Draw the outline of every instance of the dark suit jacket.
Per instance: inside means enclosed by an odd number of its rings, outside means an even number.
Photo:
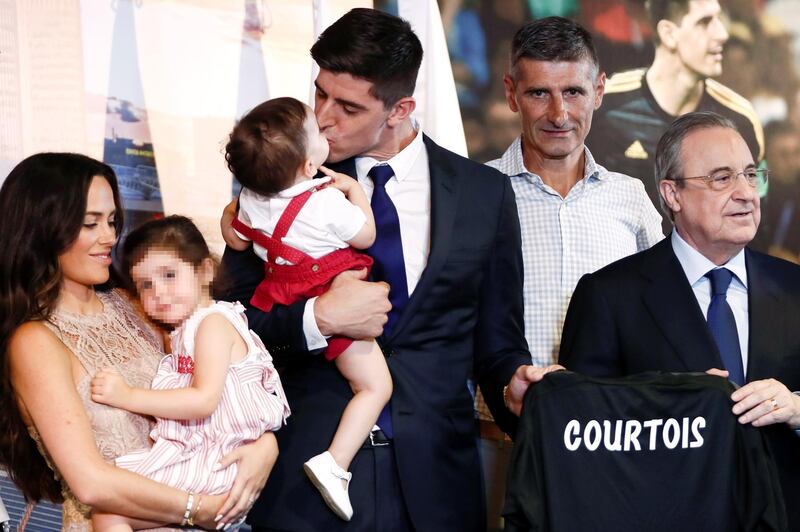
[[[416,531],[477,531],[486,528],[473,402],[466,383],[472,374],[478,379],[490,407],[506,429],[512,430],[513,417],[502,404],[502,389],[518,366],[531,363],[524,336],[520,231],[513,191],[507,178],[495,170],[449,152],[425,137],[431,179],[431,242],[427,265],[391,336],[380,340],[395,385],[391,402],[394,436],[394,447],[401,488]],[[328,447],[343,409],[352,396],[346,380],[321,355],[308,355],[302,329],[302,316],[305,300],[286,307],[277,307],[268,315],[250,307],[248,314],[251,328],[259,333],[277,362],[292,412],[288,425],[277,432],[281,455],[266,487],[249,518],[251,524],[289,530],[327,530],[348,529],[324,505],[321,498],[302,472],[302,463]],[[229,296],[246,303],[263,275],[263,265],[251,251],[240,253],[226,250],[222,265],[235,283]],[[353,529],[358,527],[359,509],[372,503],[372,466],[362,450],[353,462],[350,493],[355,512]],[[348,160],[334,168],[354,176],[354,160]]]
[[[573,295],[565,321],[559,360],[569,370],[597,377],[616,377],[654,370],[678,372],[704,371],[710,368],[723,368],[719,353],[697,300],[671,245],[671,239],[667,238],[648,250],[625,258],[581,279]],[[794,391],[800,390],[800,266],[747,249],[745,255],[748,280],[749,336],[747,381],[775,378]],[[764,428],[779,469],[791,530],[800,530],[800,506],[794,503],[800,495],[800,438],[784,424]]]

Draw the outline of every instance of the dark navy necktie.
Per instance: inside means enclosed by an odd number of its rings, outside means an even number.
[[[408,287],[402,246],[400,225],[397,211],[384,186],[395,173],[389,165],[380,165],[372,168],[368,173],[374,184],[371,205],[376,224],[376,241],[366,252],[375,260],[372,269],[372,279],[376,281],[385,281],[390,285],[389,298],[392,308],[388,315],[388,320],[384,327],[384,338],[390,336],[400,314],[408,299]],[[387,437],[393,438],[393,430],[389,402],[380,413],[377,423]]]
[[[705,275],[710,279],[711,287],[711,301],[708,309],[707,320],[709,327],[718,347],[724,367],[729,373],[729,379],[742,387],[745,381],[741,352],[737,327],[732,310],[726,299],[727,290],[731,282],[733,274],[726,268],[718,268],[710,271]]]
[[[385,185],[395,173],[389,165],[374,166],[367,174],[373,179],[374,188],[371,200],[371,206],[376,224],[376,241],[366,252],[375,260],[372,270],[372,280],[386,282],[390,285],[389,299],[393,307],[388,315],[388,320],[384,328],[384,336],[388,338],[391,334],[399,316],[408,299],[408,287],[401,238],[401,233],[398,214],[394,204],[386,192]]]

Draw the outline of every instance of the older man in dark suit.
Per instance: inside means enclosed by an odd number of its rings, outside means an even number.
[[[268,314],[249,308],[250,326],[261,336],[275,358],[292,410],[291,422],[277,433],[281,454],[266,487],[248,518],[255,530],[477,531],[485,528],[475,420],[468,381],[477,380],[496,416],[510,430],[516,413],[529,382],[539,379],[545,370],[532,368],[523,333],[520,232],[513,192],[506,176],[441,148],[419,130],[411,115],[416,104],[412,96],[422,55],[421,44],[406,21],[378,11],[355,8],[328,28],[311,49],[321,71],[316,79],[315,114],[330,146],[329,167],[355,177],[371,198],[380,245],[367,251],[375,258],[374,282],[364,281],[365,272],[341,273],[325,295],[287,307],[276,307]],[[351,465],[350,496],[355,513],[347,524],[330,512],[302,471],[303,462],[327,448],[343,410],[353,393],[333,365],[317,354],[333,334],[359,338],[378,337],[393,379],[394,391],[389,406]],[[263,274],[263,265],[252,253],[227,250],[223,262],[236,285],[228,297],[248,301]]]
[[[570,370],[594,376],[619,376],[653,370],[680,372],[709,370],[727,377],[741,386],[732,396],[733,412],[741,422],[764,428],[779,466],[785,500],[794,501],[800,494],[800,439],[794,431],[800,426],[800,398],[791,391],[800,389],[800,266],[755,252],[746,247],[755,235],[760,219],[758,185],[766,184],[767,170],[757,169],[746,143],[730,121],[713,113],[688,113],[674,122],[658,143],[655,161],[657,182],[663,206],[676,225],[671,237],[641,253],[625,258],[581,279],[568,309],[559,360]],[[786,508],[792,530],[800,529],[800,511],[795,503]]]

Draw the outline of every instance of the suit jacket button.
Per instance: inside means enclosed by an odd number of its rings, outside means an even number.
[[[319,265],[317,264],[313,264],[311,268],[311,269],[313,272],[317,272],[319,269]]]

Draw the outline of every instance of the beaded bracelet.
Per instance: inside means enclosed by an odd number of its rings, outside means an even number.
[[[194,521],[197,517],[200,511],[202,504],[203,500],[202,495],[198,495],[198,499],[197,504],[194,510],[187,520],[187,525],[194,528]]]
[[[188,524],[190,516],[192,512],[194,501],[194,496],[193,492],[188,492],[188,496],[185,510],[181,524],[182,526],[186,526]]]

